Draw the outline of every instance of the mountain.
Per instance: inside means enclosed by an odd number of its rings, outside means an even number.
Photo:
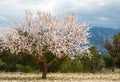
[[[89,38],[90,44],[96,47],[99,51],[103,51],[104,53],[105,49],[104,47],[105,43],[105,42],[107,39],[111,41],[112,43],[114,34],[118,33],[120,30],[119,29],[107,28],[98,27],[94,27],[90,29],[90,32],[92,37]]]

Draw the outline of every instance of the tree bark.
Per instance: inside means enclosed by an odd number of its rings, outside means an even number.
[[[42,79],[46,79],[48,69],[47,62],[43,62],[43,68]]]
[[[37,71],[40,72],[40,67],[39,63],[41,62],[36,62],[37,67]]]
[[[116,71],[115,70],[115,59],[113,57],[112,62],[112,72]]]
[[[54,62],[58,61],[58,57],[56,57],[48,63],[48,67],[50,67]]]

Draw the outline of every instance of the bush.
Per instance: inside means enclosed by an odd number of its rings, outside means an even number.
[[[64,73],[69,72],[71,72],[71,59],[68,58],[64,60],[61,65],[59,71]]]
[[[17,71],[28,73],[29,72],[33,72],[32,68],[29,66],[24,66],[20,64],[16,64],[16,67]]]
[[[7,66],[5,62],[3,62],[0,58],[0,71],[4,71],[5,69],[6,67],[7,69]]]
[[[82,72],[83,70],[83,66],[80,60],[78,59],[74,59],[76,60],[72,60],[71,65],[71,72]]]
[[[0,58],[0,66],[4,65],[6,63],[4,62],[3,62]]]
[[[33,69],[29,66],[24,66],[24,68],[23,72],[28,73],[33,72]]]
[[[0,52],[0,58],[5,64],[2,65],[0,69],[2,71],[12,71],[10,72],[16,71],[16,67],[15,66],[18,61],[17,62],[18,58],[16,55],[12,55],[9,50],[2,50],[4,51]]]
[[[11,54],[9,50],[6,51],[5,49],[4,51],[0,52],[0,60],[1,58],[0,63],[0,71],[4,71],[13,72],[18,71],[18,70],[22,72],[31,72],[34,68],[36,71],[36,66],[37,68],[35,60],[32,56],[30,56],[24,53],[20,53],[20,55],[13,55],[12,52]]]
[[[17,71],[23,72],[24,68],[25,67],[20,64],[16,64],[16,67]]]
[[[32,56],[25,53],[21,53],[23,52],[19,53],[21,55],[18,55],[18,60],[17,64],[20,64],[24,66],[29,66],[33,68],[31,69],[36,69],[37,68],[35,58],[32,57]]]
[[[89,49],[91,54],[92,54],[92,55],[91,59],[88,54],[86,54],[81,58],[80,59],[81,62],[84,68],[84,70],[82,71],[87,72],[93,72],[93,73],[98,71],[102,70],[102,69],[104,66],[103,60],[100,56],[99,52],[97,51],[95,47],[92,47]]]
[[[112,66],[112,58],[108,56],[104,57],[103,56],[104,63],[106,68],[110,68],[111,70]]]
[[[79,59],[75,59],[73,60],[69,58],[65,59],[67,60],[64,60],[59,70],[59,71],[64,73],[69,72],[79,72],[83,71],[83,67],[80,60]]]

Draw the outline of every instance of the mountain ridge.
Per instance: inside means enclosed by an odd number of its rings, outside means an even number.
[[[110,40],[112,43],[113,39],[113,36],[120,31],[120,29],[109,28],[101,27],[94,27],[90,29],[90,32],[92,37],[89,38],[90,44],[94,46],[100,51],[105,51],[104,45],[105,45],[106,40]]]

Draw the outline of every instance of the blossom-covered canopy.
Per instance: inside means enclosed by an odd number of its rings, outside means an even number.
[[[20,52],[25,52],[31,55],[33,54],[36,55],[42,56],[45,50],[48,50],[54,53],[56,56],[61,57],[65,55],[71,56],[77,53],[80,54],[84,52],[89,52],[88,47],[89,49],[89,40],[88,42],[89,34],[89,30],[90,28],[88,24],[86,23],[78,23],[77,18],[78,17],[74,14],[71,14],[69,13],[62,17],[63,18],[58,18],[51,15],[50,13],[46,12],[39,12],[34,16],[28,11],[26,11],[25,17],[21,20],[18,22],[13,22],[9,25],[8,26],[3,28],[0,33],[2,37],[2,49],[10,49],[11,52],[14,53],[18,54]]]

